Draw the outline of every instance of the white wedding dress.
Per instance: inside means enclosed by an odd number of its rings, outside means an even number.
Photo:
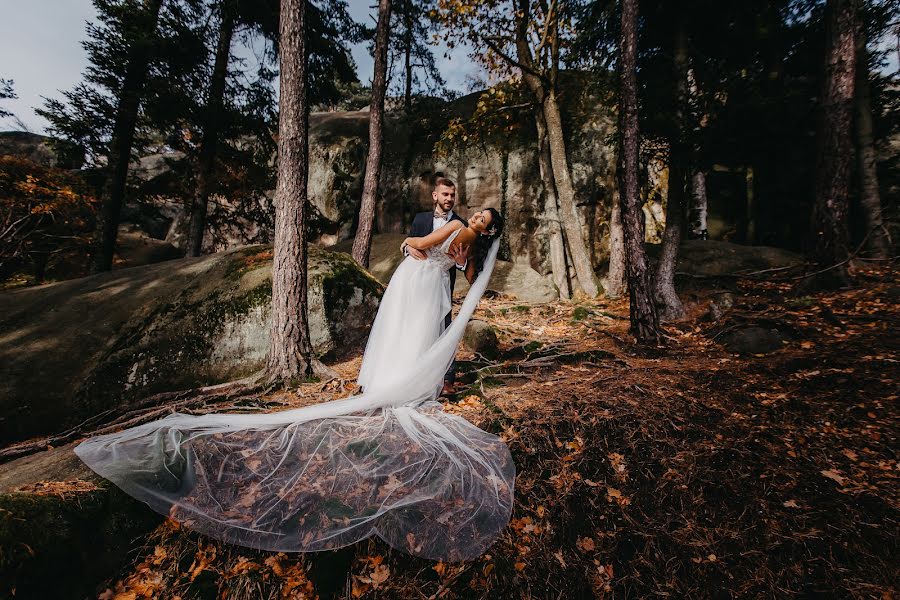
[[[445,253],[456,234],[428,253],[427,261],[406,258],[397,269],[383,297],[369,338],[359,378],[364,393],[354,397],[276,413],[187,415],[175,413],[159,421],[84,441],[74,452],[97,473],[162,514],[171,516],[187,527],[234,544],[275,551],[315,551],[343,547],[375,534],[393,547],[421,557],[451,561],[472,559],[482,554],[507,526],[512,510],[515,469],[506,443],[462,418],[444,413],[435,400],[467,323],[484,292],[496,260],[498,241],[493,243],[483,268],[467,295],[454,322],[442,333],[444,316],[450,309],[448,270],[453,262]]]

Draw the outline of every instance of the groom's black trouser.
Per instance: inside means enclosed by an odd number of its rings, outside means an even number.
[[[445,383],[451,384],[451,385],[455,383],[456,375],[456,368],[455,353],[454,358],[451,363],[449,369],[445,375],[444,379]],[[449,327],[452,319],[452,310],[445,316],[445,330]]]

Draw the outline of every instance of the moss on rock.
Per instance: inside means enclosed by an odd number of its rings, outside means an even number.
[[[0,597],[31,598],[82,598],[94,592],[97,584],[123,563],[132,547],[134,538],[147,532],[162,519],[145,505],[130,498],[109,483],[99,483],[94,490],[55,495],[29,492],[15,492],[0,494]]]

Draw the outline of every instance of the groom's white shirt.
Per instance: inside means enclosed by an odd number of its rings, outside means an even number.
[[[441,217],[433,216],[433,227],[432,232],[438,229],[449,222],[450,219],[452,219],[454,213],[451,209],[446,215],[446,217]]]

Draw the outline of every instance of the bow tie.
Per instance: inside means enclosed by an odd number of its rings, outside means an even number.
[[[449,220],[449,212],[447,213],[443,213],[436,211],[435,211],[432,217],[436,219]]]

